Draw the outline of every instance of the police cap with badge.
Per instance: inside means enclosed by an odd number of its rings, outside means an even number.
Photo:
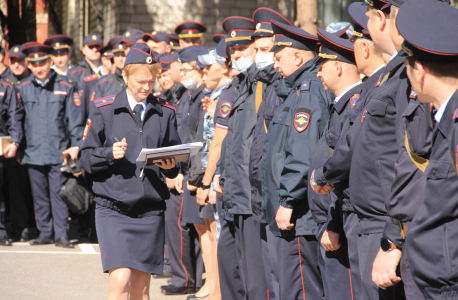
[[[291,26],[295,26],[291,22],[278,12],[269,8],[261,7],[256,10],[253,15],[253,20],[255,24],[255,31],[252,37],[272,37],[274,34],[272,27],[271,19],[273,20],[290,25]]]
[[[371,40],[372,39],[369,32],[367,28],[368,18],[366,14],[367,9],[366,6],[362,6],[363,2],[355,2],[350,4],[348,8],[348,12],[350,16],[354,23],[353,24],[354,29],[350,40],[353,41],[357,38],[363,38]]]
[[[454,18],[458,15],[455,9],[446,3],[435,0],[409,0],[403,4],[396,18],[396,26],[399,32],[404,39],[402,46],[402,50],[398,53],[399,56],[408,57],[414,57],[421,61],[425,61],[439,64],[458,63],[458,40],[452,37],[458,30],[458,24]],[[422,19],[416,16],[423,15],[426,10],[429,16],[439,16],[450,20],[448,28],[443,28],[441,25],[434,22],[426,22]],[[440,37],[442,38],[429,39],[424,37],[433,37]],[[453,33],[448,39],[448,32]]]
[[[391,3],[390,0],[364,0],[366,1],[362,3],[362,6],[371,6],[376,9],[379,10],[383,11],[385,13],[389,14],[390,12]]]
[[[323,29],[319,28],[317,30],[318,36],[321,46],[317,58],[314,62],[315,64],[319,64],[324,62],[328,60],[336,60],[351,64],[355,64],[354,48],[353,43],[346,39],[342,38],[335,34],[329,33]]]
[[[92,33],[86,36],[83,43],[85,46],[92,47],[101,47],[103,44],[102,38],[100,34]]]
[[[137,43],[137,41],[142,40],[142,39],[144,32],[140,30],[136,29],[128,29],[123,35],[121,41],[120,39],[120,43],[133,44]]]
[[[98,49],[98,52],[100,52],[102,58],[103,57],[108,59],[112,59],[114,56],[109,45],[108,44]]]
[[[26,56],[27,54],[28,61],[33,64],[40,64],[46,61],[50,56],[53,50],[53,48],[49,46],[37,43],[31,43],[23,47],[22,51]]]
[[[70,50],[70,46],[73,45],[73,40],[71,37],[64,35],[54,35],[45,40],[43,44],[51,47],[55,50],[53,50],[52,54],[56,54],[64,52],[68,52]]]
[[[228,37],[224,40],[228,43],[228,46],[243,45],[249,44],[253,42],[252,37],[254,33],[256,28],[255,24],[253,20],[245,17],[237,16],[232,16],[225,19],[222,24],[223,29],[228,33]]]
[[[16,59],[22,60],[26,58],[26,53],[25,55],[22,51],[23,47],[22,45],[18,45],[11,48],[10,47],[9,53],[9,57],[12,58],[18,58]]]
[[[272,20],[272,28],[274,32],[274,47],[269,51],[273,52],[281,50],[285,47],[291,47],[311,51],[316,51],[318,41],[319,41],[318,37],[302,29],[295,27],[291,26],[287,24]]]
[[[226,38],[226,34],[214,34],[212,37],[213,43],[214,41],[217,45],[222,39]]]
[[[183,63],[183,62],[187,62],[188,63],[192,61],[196,61],[197,65],[202,69],[205,68],[205,65],[201,64],[198,59],[198,56],[208,54],[209,52],[207,48],[203,46],[192,46],[184,49],[178,54],[178,58],[177,61]]]
[[[169,45],[172,46],[174,46],[174,44],[170,36],[167,34],[163,32],[160,32],[154,31],[151,33],[144,33],[142,37],[142,38],[146,43],[148,40],[152,40],[155,42],[164,42]]]
[[[113,55],[117,55],[121,54],[124,55],[124,48],[122,44],[121,45],[121,41],[123,37],[119,35],[114,37],[109,40],[107,45],[113,54]]]
[[[207,30],[206,26],[201,23],[193,21],[187,21],[178,25],[175,29],[175,33],[178,34],[179,39],[182,39],[186,41],[194,41],[201,38],[206,31]]]

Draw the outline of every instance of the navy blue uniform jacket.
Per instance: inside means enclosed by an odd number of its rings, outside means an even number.
[[[24,132],[25,138],[24,150],[22,162],[34,165],[50,165],[61,164],[63,161],[62,152],[72,146],[80,146],[81,139],[83,134],[84,122],[82,118],[82,113],[73,97],[74,90],[67,77],[59,75],[52,70],[50,77],[44,86],[38,83],[36,77],[32,74],[18,86],[18,98],[23,103],[25,110]]]
[[[144,162],[135,162],[142,148],[157,148],[177,145],[181,143],[177,132],[174,106],[169,105],[151,95],[147,98],[147,105],[145,110],[141,128],[136,123],[127,99],[127,92],[125,88],[115,96],[101,98],[95,100],[95,107],[88,119],[79,155],[79,162],[83,169],[93,175],[93,192],[97,195],[96,202],[101,205],[128,215],[136,216],[165,210],[165,200],[171,197],[162,174],[169,178],[175,178],[178,173],[178,167],[168,170],[160,169],[156,166],[144,166]],[[117,138],[121,141],[125,136],[128,146],[124,157],[120,159],[113,159],[112,147]],[[143,177],[140,177],[143,167],[144,169]]]
[[[270,229],[276,236],[292,236],[315,235],[316,225],[311,214],[307,198],[308,183],[307,179],[311,160],[317,143],[328,121],[330,107],[335,95],[325,91],[321,80],[316,77],[319,68],[310,60],[289,76],[280,81],[276,89],[278,96],[287,98],[277,111],[272,120],[264,143],[262,165],[262,186],[263,204]],[[275,217],[280,205],[289,208],[293,208],[293,214],[291,220],[295,225],[293,230],[281,231],[276,224]]]
[[[436,124],[432,134],[432,146],[429,164],[425,170],[426,184],[424,200],[409,227],[407,234],[407,248],[410,268],[414,280],[428,299],[456,299],[458,292],[458,249],[456,245],[458,234],[458,175],[456,170],[458,139],[458,91],[456,91],[448,103],[440,122]]]

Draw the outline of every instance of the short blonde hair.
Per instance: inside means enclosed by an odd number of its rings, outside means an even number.
[[[158,74],[160,74],[162,69],[161,70],[161,65],[158,63],[154,64],[129,64],[124,67],[123,72],[125,72],[126,76],[128,76],[135,73],[139,70],[146,67],[154,77]]]
[[[203,75],[203,70],[197,65],[197,61],[192,61],[188,62],[189,65],[201,75]]]

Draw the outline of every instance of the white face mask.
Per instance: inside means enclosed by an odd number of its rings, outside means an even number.
[[[263,53],[259,53],[256,55],[255,62],[256,66],[258,70],[262,70],[274,63],[273,57],[273,53],[261,54]]]
[[[195,88],[200,79],[200,76],[196,81],[192,81],[195,75],[190,78],[183,81],[181,81],[181,84],[187,89],[191,90]]]
[[[245,74],[247,73],[247,69],[252,65],[252,56],[251,56],[244,58],[240,59],[237,61],[232,61],[232,63],[233,69],[241,73]]]

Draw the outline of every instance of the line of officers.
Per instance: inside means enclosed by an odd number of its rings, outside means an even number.
[[[275,10],[259,8],[252,18],[232,16],[223,21],[224,33],[215,50],[234,71],[231,85],[222,90],[216,109],[227,123],[215,125],[227,130],[217,168],[212,181],[195,183],[200,190],[214,189],[218,193],[217,204],[221,230],[218,241],[218,261],[222,299],[458,299],[457,236],[457,161],[458,77],[458,10],[446,3],[435,0],[368,0],[350,4],[348,11],[354,23],[351,35],[347,28],[331,33],[321,29],[311,33],[296,27]],[[30,43],[10,49],[11,61],[28,59],[29,75],[23,61],[24,74],[12,84],[1,74],[2,117],[13,144],[5,150],[5,157],[16,157],[27,166],[40,236],[31,244],[50,244],[72,248],[68,238],[68,211],[57,193],[66,179],[59,170],[63,154],[76,159],[86,120],[93,102],[118,93],[125,87],[121,74],[126,54],[135,42],[144,41],[157,53],[163,72],[169,74],[174,85],[164,89],[160,95],[176,105],[178,131],[188,134],[187,119],[201,127],[202,108],[189,110],[206,95],[203,86],[197,94],[192,83],[180,80],[181,53],[201,47],[205,26],[196,22],[186,22],[179,25],[174,36],[160,32],[146,33],[132,29],[103,46],[100,35],[90,34],[84,40],[84,60],[71,68],[67,64],[72,39],[65,36],[50,37],[45,44]],[[189,224],[181,222],[185,197],[174,197],[179,209],[166,220],[167,248],[175,293],[185,293],[199,287],[201,272]],[[10,243],[5,234],[0,234],[2,246]]]

